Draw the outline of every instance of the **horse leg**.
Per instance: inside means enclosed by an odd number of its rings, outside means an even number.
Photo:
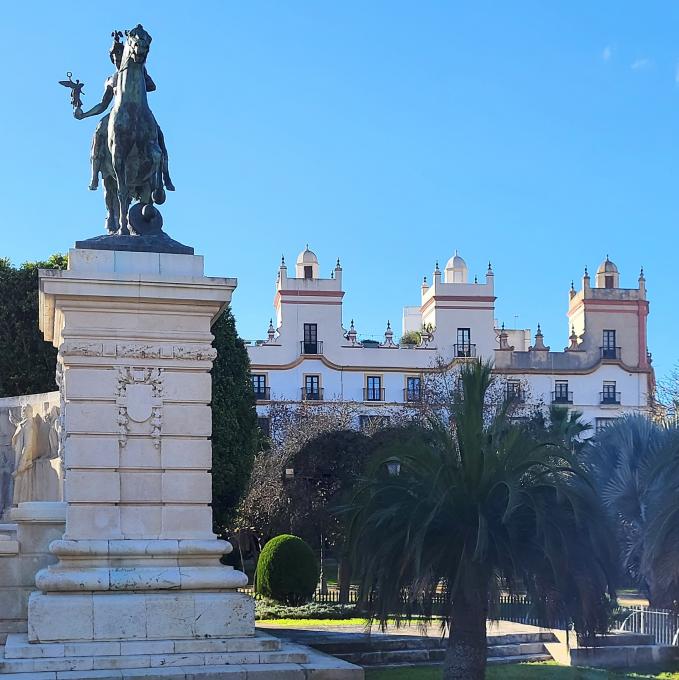
[[[119,232],[120,235],[129,235],[128,222],[128,212],[130,204],[130,192],[127,184],[126,171],[126,160],[127,154],[119,153],[117,149],[112,149],[112,155],[117,184],[117,191],[119,207],[119,223],[120,227]]]
[[[119,210],[116,180],[111,176],[105,176],[103,182],[104,194],[107,211],[106,222],[106,229],[111,234],[115,233],[118,229],[119,217]]]

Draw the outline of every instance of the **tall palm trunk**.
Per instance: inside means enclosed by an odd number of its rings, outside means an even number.
[[[465,596],[455,600],[452,607],[452,620],[449,638],[443,666],[443,680],[484,680],[485,676],[487,653],[486,625],[487,611],[487,592],[478,592],[469,597]]]

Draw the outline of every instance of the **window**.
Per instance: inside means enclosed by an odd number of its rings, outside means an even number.
[[[257,423],[259,428],[263,435],[267,437],[270,436],[270,421],[269,417],[263,416],[259,416],[257,419]]]
[[[506,396],[507,400],[519,401],[523,401],[523,391],[519,380],[509,380],[506,384]]]
[[[572,393],[570,393],[568,388],[569,384],[567,380],[557,380],[554,385],[555,389],[553,393],[553,397],[552,401],[555,403],[572,403]]]
[[[384,394],[382,386],[382,376],[367,376],[366,380],[365,399],[367,401],[384,401]]]
[[[268,395],[269,391],[266,384],[266,375],[262,374],[252,374],[251,378],[253,390],[256,399],[261,400],[268,399]]]
[[[604,429],[611,424],[617,419],[615,418],[605,417],[595,418],[595,432],[599,432]]]
[[[455,346],[455,355],[458,357],[471,357],[475,355],[475,346],[471,344],[471,333],[470,328],[457,328],[457,342]]]
[[[317,335],[317,324],[313,323],[304,323],[304,338],[302,342],[302,354],[315,354],[319,353],[319,345]]]
[[[616,391],[616,381],[604,381],[603,384],[601,396],[601,404],[620,404],[620,393]]]
[[[614,277],[610,275],[606,275],[605,278],[605,288],[610,289],[614,288]]]
[[[305,265],[304,268],[304,278],[307,279],[312,279],[313,277],[313,267],[310,265]]]
[[[421,378],[418,376],[408,376],[406,379],[405,402],[420,402],[422,397],[421,390]]]
[[[359,426],[362,431],[373,431],[389,425],[389,416],[371,415],[359,415]]]
[[[320,375],[306,375],[304,379],[303,399],[308,400],[321,400]]]
[[[618,358],[616,344],[616,331],[614,330],[607,329],[603,331],[602,358],[611,358],[613,359]]]

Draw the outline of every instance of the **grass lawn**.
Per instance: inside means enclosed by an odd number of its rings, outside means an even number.
[[[662,672],[658,671],[637,671],[628,673],[579,668],[562,667],[547,663],[543,664],[526,664],[491,666],[487,672],[487,680],[604,680],[645,679],[679,680],[679,670]],[[441,672],[439,667],[420,667],[418,668],[386,669],[366,670],[366,680],[440,680]]]
[[[363,626],[367,625],[367,620],[363,618],[333,619],[295,619],[284,618],[280,619],[271,619],[257,620],[255,624],[260,625],[266,624],[275,627],[312,627],[314,628],[326,626],[354,626],[358,625]]]

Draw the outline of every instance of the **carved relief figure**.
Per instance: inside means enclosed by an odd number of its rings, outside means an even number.
[[[56,444],[55,457],[51,451],[51,445],[54,440],[50,435],[53,425],[52,419],[58,420],[58,413],[55,406],[45,419],[33,413],[33,409],[28,403],[21,407],[20,419],[16,419],[10,413],[10,421],[17,427],[11,440],[16,462],[12,505],[30,501],[52,501],[61,500],[60,462],[58,456],[58,440]]]

